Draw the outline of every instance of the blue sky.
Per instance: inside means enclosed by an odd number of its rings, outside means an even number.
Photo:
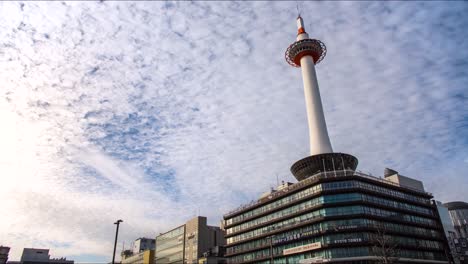
[[[127,245],[140,236],[150,237],[184,222],[199,213],[208,217],[210,224],[219,224],[222,214],[257,197],[280,180],[295,181],[289,171],[291,164],[308,154],[307,123],[300,70],[291,67],[284,61],[284,51],[295,39],[296,2],[107,2],[0,2],[0,116],[3,124],[0,133],[0,159],[2,215],[0,219],[0,244],[12,246],[11,259],[19,259],[23,247],[49,247],[53,256],[68,256],[78,262],[110,261],[112,251],[115,219],[123,218],[120,239]],[[316,67],[328,128],[334,150],[355,155],[361,161],[357,169],[380,176],[386,166],[423,181],[427,190],[443,201],[468,200],[468,74],[467,2],[299,2],[309,35],[327,44],[327,57]]]

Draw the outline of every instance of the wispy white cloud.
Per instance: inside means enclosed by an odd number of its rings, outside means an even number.
[[[70,2],[56,3],[0,3],[0,80],[2,84],[0,106],[2,121],[0,162],[3,186],[0,195],[7,212],[0,220],[0,243],[12,246],[13,259],[19,258],[22,247],[52,247],[55,255],[74,256],[79,261],[94,255],[110,260],[115,220],[122,217],[121,239],[128,242],[140,236],[151,236],[182,223],[199,212],[216,225],[224,212],[253,199],[276,183],[276,179],[293,181],[288,169],[293,162],[307,155],[307,125],[300,72],[284,63],[284,50],[295,38],[295,2],[225,2],[217,3],[189,2],[124,3],[103,1],[91,3]],[[356,155],[360,160],[360,169],[379,175],[386,165],[423,181],[439,200],[466,200],[467,174],[468,95],[466,88],[467,44],[464,38],[467,25],[465,3],[389,3],[316,2],[300,4],[310,35],[326,42],[328,55],[317,68],[327,122],[335,150]]]

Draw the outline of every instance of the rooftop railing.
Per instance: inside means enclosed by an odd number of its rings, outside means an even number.
[[[256,200],[246,204],[240,206],[224,215],[226,218],[238,212],[265,202],[266,200],[270,200],[289,192],[296,190],[304,186],[306,186],[319,179],[336,178],[346,177],[353,176],[357,176],[382,183],[391,185],[408,190],[419,193],[432,196],[432,194],[424,191],[406,186],[403,186],[397,183],[377,177],[365,174],[361,171],[345,170],[341,170],[337,171],[333,171],[321,172],[314,175],[306,179],[294,184],[277,191],[270,193],[267,197]]]

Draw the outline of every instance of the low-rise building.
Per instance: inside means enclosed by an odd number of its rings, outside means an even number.
[[[226,244],[224,238],[222,231],[219,227],[211,226],[207,225],[207,217],[199,216],[190,220],[184,224],[160,235],[156,237],[156,250],[155,255],[157,264],[184,263],[198,263],[198,260],[203,257],[203,253],[208,251],[212,248]]]
[[[147,249],[149,250],[145,250],[138,253],[127,256],[122,255],[121,263],[124,264],[154,264],[155,262],[155,250],[153,249]]]
[[[28,248],[24,248],[19,263],[24,264],[74,264],[74,260],[67,260],[67,259],[63,257],[59,258],[51,258],[49,254],[49,249]],[[16,263],[18,262],[14,262],[10,261],[8,263]]]
[[[133,244],[131,249],[126,249],[121,252],[121,264],[154,264],[155,260],[155,239],[142,237],[135,240]]]
[[[2,246],[0,246],[0,264],[4,264],[8,261],[8,257],[10,249],[10,247]]]

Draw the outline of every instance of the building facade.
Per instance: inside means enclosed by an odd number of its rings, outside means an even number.
[[[154,264],[155,262],[155,250],[152,250],[149,249],[141,251],[139,253],[128,255],[122,254],[121,264]]]
[[[445,233],[450,249],[453,260],[455,264],[468,264],[468,203],[464,202],[456,201],[458,202],[451,202],[443,204],[439,202],[437,202],[439,213],[444,229]]]
[[[444,205],[448,210],[454,226],[456,232],[459,237],[468,237],[468,203],[459,201],[455,201],[457,202],[453,202],[445,203]]]
[[[135,254],[148,250],[154,250],[155,248],[155,239],[147,238],[143,237],[135,240],[133,244],[133,253]]]
[[[212,226],[208,226],[206,217],[199,216],[190,220],[183,225],[171,230],[156,237],[156,254],[155,252],[156,263],[160,264],[177,263],[198,263],[199,258],[202,258],[204,253],[217,246],[221,246],[225,244],[225,242],[222,230],[218,227]]]
[[[2,246],[0,246],[0,264],[4,264],[7,263],[10,249],[10,247]]]
[[[242,207],[224,216],[224,224],[227,239],[226,254],[229,263],[311,263],[326,262],[353,263],[384,263],[385,254],[390,259],[399,263],[447,263],[446,248],[442,229],[431,201],[432,195],[426,192],[399,185],[393,182],[363,174],[352,170],[335,171],[319,173],[277,192],[248,206]],[[382,240],[388,244],[378,243]]]
[[[121,259],[122,259],[121,263],[132,264],[132,263],[139,264],[153,264],[155,261],[155,239],[152,239],[143,237],[137,239],[134,241],[131,249],[126,249],[121,252]]]
[[[25,248],[24,247],[21,258],[19,263],[24,264],[72,264],[75,262],[72,260],[68,260],[64,257],[60,258],[51,258],[49,254],[49,249],[26,248]]]

